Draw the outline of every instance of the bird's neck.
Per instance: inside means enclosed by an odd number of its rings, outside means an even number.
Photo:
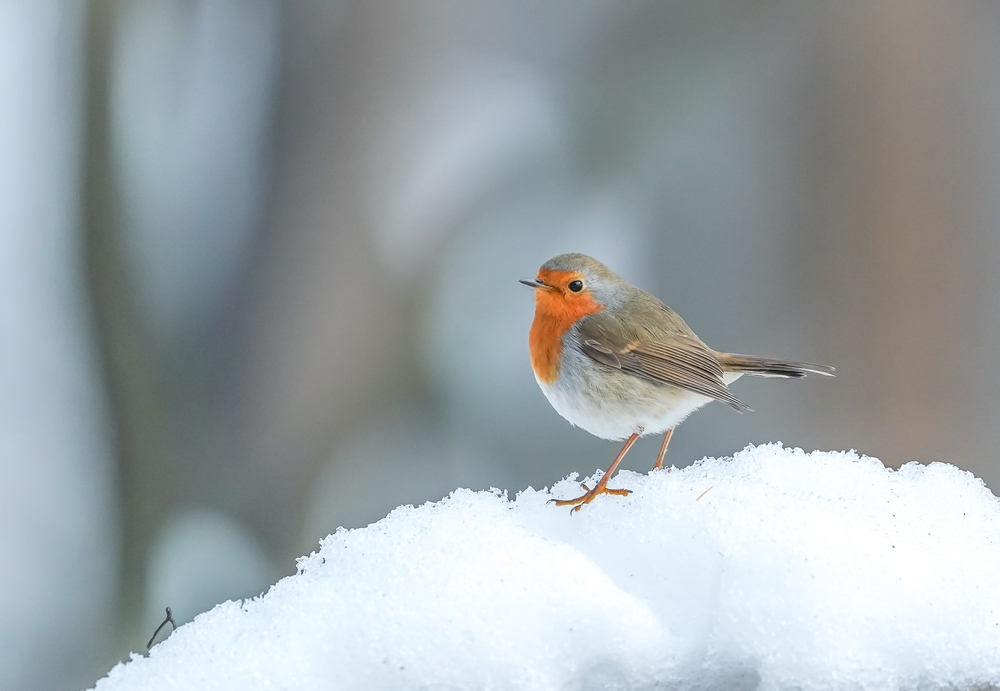
[[[529,343],[532,367],[539,380],[546,384],[552,384],[558,378],[562,357],[562,338],[576,321],[587,315],[601,311],[603,307],[587,295],[569,301],[560,294],[539,290],[536,293],[536,312],[529,334]]]

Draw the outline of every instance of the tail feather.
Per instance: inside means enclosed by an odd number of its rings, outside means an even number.
[[[835,368],[830,366],[770,359],[738,354],[718,353],[718,359],[723,371],[732,372],[739,372],[754,376],[796,378],[801,378],[811,373],[827,376],[834,376]]]

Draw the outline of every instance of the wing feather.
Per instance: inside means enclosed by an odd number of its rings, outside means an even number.
[[[580,329],[581,350],[597,362],[646,380],[674,386],[724,402],[739,411],[749,411],[748,407],[728,390],[723,379],[723,370],[715,353],[694,336],[679,331],[654,335],[637,333],[638,338],[627,340],[628,334],[621,333],[604,315],[598,314],[583,320]]]

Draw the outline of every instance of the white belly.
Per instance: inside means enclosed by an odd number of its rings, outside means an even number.
[[[548,400],[558,413],[572,424],[604,439],[621,440],[640,430],[642,435],[658,434],[675,427],[694,411],[713,400],[709,397],[671,386],[652,382],[606,367],[593,364],[586,355],[573,348],[566,348],[559,375],[554,383],[547,384],[538,379],[539,385]],[[739,377],[741,373],[727,373],[725,379],[727,384]]]

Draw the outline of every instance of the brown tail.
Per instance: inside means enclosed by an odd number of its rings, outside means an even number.
[[[717,356],[723,371],[740,372],[754,376],[796,378],[804,378],[808,372],[827,376],[834,376],[835,369],[829,366],[806,363],[777,360],[737,354],[718,353]]]

